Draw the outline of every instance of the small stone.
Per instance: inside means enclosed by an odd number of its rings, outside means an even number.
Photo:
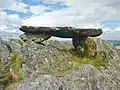
[[[31,42],[40,43],[50,38],[51,36],[52,35],[39,34],[31,34],[25,33],[20,36],[20,37],[23,41],[27,42]]]

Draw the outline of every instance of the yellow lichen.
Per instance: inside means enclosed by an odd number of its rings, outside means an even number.
[[[97,51],[96,53],[97,49],[96,51],[97,47],[96,44],[94,40],[90,38],[86,38],[84,42],[84,55],[89,58],[92,58],[97,56]]]

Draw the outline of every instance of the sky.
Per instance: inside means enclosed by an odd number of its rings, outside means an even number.
[[[0,0],[0,35],[1,33],[1,36],[4,31],[4,35],[9,36],[7,35],[13,33],[17,36],[19,36],[21,33],[19,29],[20,26],[21,28],[21,25],[34,26],[69,26],[81,28],[102,28],[103,30],[103,34],[99,37],[106,40],[120,40],[120,9],[119,11],[120,5],[120,0]]]

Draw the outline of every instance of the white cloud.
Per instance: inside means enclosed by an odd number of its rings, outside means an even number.
[[[120,27],[115,27],[117,28],[113,30],[108,27],[105,28],[103,24],[101,23],[104,21],[111,20],[120,20],[120,10],[119,12],[120,5],[120,1],[118,0],[44,0],[44,2],[50,3],[54,3],[54,4],[58,2],[62,2],[68,6],[70,7],[63,9],[51,12],[43,12],[48,8],[40,5],[38,5],[30,6],[21,2],[16,2],[16,0],[0,0],[0,10],[7,8],[14,11],[19,12],[23,12],[25,13],[32,12],[34,15],[29,18],[25,20],[23,20],[23,24],[25,25],[36,26],[69,26],[85,28],[94,28],[92,27],[99,28],[99,27],[103,28],[104,33],[102,34],[104,35],[100,36],[106,39],[111,39],[120,38],[118,33],[120,33]],[[16,14],[7,15],[7,13],[5,12],[0,12],[0,30],[4,30],[12,32],[13,31],[17,29],[14,27],[18,27],[21,25],[21,21],[22,19]]]
[[[99,28],[99,27],[103,28],[104,33],[103,33],[102,37],[109,39],[116,38],[114,37],[120,36],[118,33],[120,29],[116,27],[116,28],[117,29],[113,30],[108,27],[105,28],[102,22],[110,20],[110,21],[115,20],[120,20],[120,10],[119,12],[120,5],[120,1],[118,0],[45,0],[45,2],[50,3],[54,3],[54,4],[58,2],[62,2],[68,6],[70,7],[63,9],[51,12],[48,12],[39,16],[33,16],[23,21],[24,26],[25,25],[38,26],[69,26],[89,28],[96,27],[94,28]]]
[[[0,0],[0,9],[8,8],[9,7],[18,0]]]
[[[20,12],[25,12],[25,10],[23,9],[25,9],[27,5],[20,2],[18,1],[20,0],[0,0],[0,36],[3,37],[7,37],[8,36],[8,38],[10,33],[11,37],[12,37],[13,33],[15,33],[14,35],[19,35],[17,34],[16,33],[22,33],[17,29],[19,28],[21,24],[21,20],[22,20],[18,14],[12,14],[8,15],[5,11],[1,11],[3,10],[11,8],[9,9]],[[7,36],[5,36],[6,34]]]
[[[0,16],[1,24],[20,24],[21,23],[21,19],[18,14],[12,14],[8,15],[7,13],[3,11],[3,12],[0,13],[1,18]]]
[[[97,21],[97,22],[100,21],[112,19],[116,20],[114,19],[120,19],[120,10],[119,12],[120,5],[120,1],[118,0],[109,0],[111,1],[107,0],[44,0],[47,2],[53,2],[51,3],[55,2],[53,3],[58,2],[63,2],[67,5],[71,7],[69,8],[73,11],[78,13],[78,14],[83,16],[87,19],[92,20],[90,21],[94,20],[94,22]]]
[[[119,31],[120,33],[120,27],[118,27],[113,31]],[[119,36],[120,36],[120,35],[119,34]]]
[[[110,32],[106,33],[108,34],[101,35],[101,39],[102,38],[106,40],[120,40],[120,31],[112,31]]]
[[[14,31],[18,32],[17,29],[19,26],[20,28],[21,22],[22,19],[18,16],[20,15],[14,14],[9,15],[5,12],[0,12],[0,22],[1,20],[0,25],[0,31],[14,32],[16,32]]]
[[[67,8],[68,9],[64,9],[52,12],[45,13],[39,16],[33,16],[23,21],[24,26],[25,25],[32,26],[68,26],[83,27],[93,27],[91,26],[95,27],[99,27],[99,23],[96,23],[92,21],[90,22],[89,18],[88,20],[83,16],[81,15],[77,16],[77,12],[72,11],[71,9]]]
[[[12,6],[7,9],[12,10],[18,12],[22,12],[27,13],[28,12],[28,8],[29,6],[28,5],[21,2],[17,2],[13,4],[12,5]]]
[[[106,40],[120,40],[120,27],[116,27],[115,29],[105,28],[104,27],[102,28],[104,32],[103,33],[100,37]]]
[[[30,7],[29,11],[36,15],[41,14],[45,11],[46,7],[45,6],[35,5],[34,6],[30,6]]]

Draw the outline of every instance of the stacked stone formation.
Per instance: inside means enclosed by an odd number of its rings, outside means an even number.
[[[88,53],[87,56],[90,57],[91,57],[91,54],[90,56],[88,52],[86,52],[87,47],[89,50],[89,47],[94,47],[97,45],[94,45],[94,41],[90,46],[86,46],[89,44],[85,44],[90,41],[87,41],[87,37],[96,37],[101,35],[102,33],[102,29],[98,28],[100,29],[85,29],[81,28],[67,27],[37,27],[27,26],[23,26],[19,29],[24,32],[26,32],[21,36],[20,36],[22,40],[27,41],[34,41],[36,43],[42,44],[43,41],[47,40],[52,36],[63,38],[72,38],[72,42],[74,47],[78,52],[79,50],[79,54],[82,56],[83,56],[87,55],[85,54]],[[96,56],[95,52],[92,56],[92,57]],[[91,49],[90,51],[92,51]],[[92,45],[94,46],[91,46]]]
[[[84,37],[85,38],[89,36],[91,37],[95,37],[101,35],[102,33],[102,29],[83,29],[79,28],[67,27],[36,27],[28,26],[30,27],[24,26],[23,26],[19,29],[24,32],[25,32],[26,36],[31,36],[29,35],[38,36],[43,36],[41,35],[45,36],[43,35],[47,36],[47,35],[52,36],[63,38],[67,38],[80,39]],[[45,40],[41,40],[41,42],[43,41]],[[48,37],[47,38],[50,39]],[[46,40],[46,38],[44,39]]]

